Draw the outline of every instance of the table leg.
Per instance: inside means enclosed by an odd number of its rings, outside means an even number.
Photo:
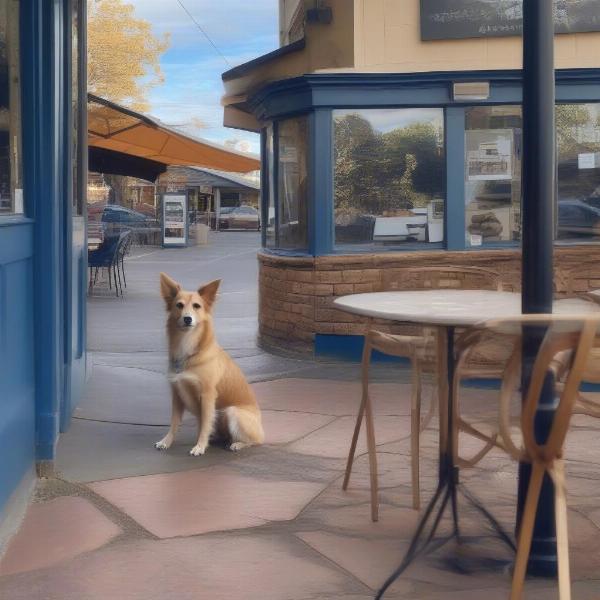
[[[376,596],[376,600],[381,599],[388,588],[406,569],[415,558],[427,550],[434,537],[444,512],[450,502],[453,521],[453,532],[450,537],[436,543],[436,549],[452,538],[459,536],[457,500],[459,478],[454,453],[454,440],[457,433],[454,416],[454,389],[453,382],[455,366],[454,345],[454,326],[438,327],[437,342],[437,375],[440,420],[439,433],[439,470],[438,485],[433,497],[427,506],[418,524],[408,549],[400,565],[386,581]],[[470,493],[463,491],[463,496],[488,519],[504,541],[514,549],[512,542],[498,523]],[[431,518],[433,520],[430,530],[423,543],[421,539]]]

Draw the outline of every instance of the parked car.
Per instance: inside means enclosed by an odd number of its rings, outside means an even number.
[[[221,209],[221,213],[219,219],[219,229],[247,229],[256,230],[260,229],[260,218],[258,210],[256,208],[249,206],[240,206],[231,208],[228,210],[225,208]]]
[[[220,210],[220,215],[221,219],[226,215],[233,211],[236,207],[222,207]],[[210,217],[210,225],[212,229],[216,229],[216,214],[215,212],[211,212]]]
[[[105,238],[120,234],[123,231],[131,231],[135,244],[145,244],[156,243],[160,233],[160,225],[157,219],[152,218],[144,214],[119,205],[115,205],[111,204],[104,207],[101,220]]]
[[[590,205],[582,200],[577,198],[565,198],[558,201],[558,238],[571,237],[574,235],[600,235],[600,209]]]

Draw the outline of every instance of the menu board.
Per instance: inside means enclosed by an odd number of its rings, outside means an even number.
[[[523,14],[522,7],[523,0],[421,0],[421,10],[420,15],[422,40],[453,39],[480,37],[515,36],[521,35]],[[568,33],[600,31],[600,0],[554,0],[554,17],[556,33]]]
[[[187,198],[186,194],[166,193],[162,195],[163,215],[163,246],[185,246],[187,243]]]

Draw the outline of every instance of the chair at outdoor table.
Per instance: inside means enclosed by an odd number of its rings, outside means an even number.
[[[101,245],[95,250],[88,252],[88,267],[90,268],[89,285],[90,293],[97,281],[99,269],[106,268],[108,272],[109,288],[112,288],[112,276],[114,275],[115,289],[118,297],[118,292],[116,272],[116,264],[118,256],[118,252],[120,236],[111,236],[105,238]],[[93,269],[96,270],[92,276]]]
[[[117,270],[119,270],[119,263],[120,265],[120,271],[122,274],[125,287],[127,287],[126,279],[125,275],[124,262],[125,257],[130,251],[133,239],[132,232],[130,231],[126,231],[120,234],[119,243],[117,250]],[[119,282],[120,280],[120,273],[119,275]]]
[[[362,361],[362,397],[348,456],[343,486],[344,491],[348,487],[363,416],[366,420],[368,453],[370,466],[371,516],[373,521],[378,521],[378,483],[374,428],[371,402],[368,389],[369,383],[369,369],[372,351],[376,350],[388,355],[406,358],[411,362],[411,476],[413,507],[417,510],[420,505],[419,454],[420,432],[427,426],[434,414],[435,403],[433,398],[427,415],[421,421],[421,404],[422,374],[426,372],[433,373],[435,369],[436,334],[434,328],[425,328],[420,335],[399,335],[382,332],[369,320],[364,338],[364,345]],[[412,289],[452,289],[473,290],[482,289],[503,291],[500,274],[492,270],[476,267],[442,266],[411,268],[387,269],[383,271],[383,291],[392,291]],[[504,363],[492,364],[471,359],[461,366],[459,377],[498,378]],[[494,444],[488,444],[473,460],[479,460]],[[478,353],[475,359],[480,358],[482,354]],[[470,427],[464,422],[465,429]],[[482,437],[476,432],[477,437]]]
[[[559,282],[563,292],[568,297],[581,297],[600,304],[600,286],[596,284],[590,291],[588,281],[600,281],[600,266],[597,260],[592,262],[583,262],[570,269],[559,273]]]
[[[570,600],[570,583],[568,549],[567,517],[563,449],[571,418],[576,408],[580,384],[586,373],[586,366],[599,332],[600,316],[527,315],[519,319],[492,321],[473,327],[464,334],[461,345],[457,349],[459,359],[484,338],[500,336],[511,340],[512,350],[503,375],[500,397],[499,428],[501,439],[497,445],[518,461],[532,463],[532,470],[517,543],[517,551],[511,591],[511,600],[520,600],[522,593],[531,544],[536,510],[544,475],[548,473],[554,484],[559,586],[560,600]],[[521,331],[524,326],[546,329],[536,358],[522,405],[520,424],[522,439],[521,449],[513,440],[511,433],[511,401],[521,386]],[[549,372],[555,377],[560,371],[564,382],[556,387],[559,396],[555,414],[546,443],[540,444],[535,439],[535,418],[541,394]]]

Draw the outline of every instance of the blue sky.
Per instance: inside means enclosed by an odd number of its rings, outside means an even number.
[[[192,134],[220,143],[235,143],[236,149],[259,153],[258,135],[222,127],[222,109],[220,102],[223,92],[221,73],[229,68],[222,57],[218,54],[194,24],[176,0],[124,0],[135,7],[137,16],[150,22],[156,34],[171,33],[170,47],[161,58],[161,65],[165,78],[164,84],[153,89],[150,95],[150,114],[157,117],[167,124],[180,127]],[[185,6],[207,33],[233,67],[273,50],[278,47],[278,0],[182,0]],[[197,118],[206,126],[199,128],[193,125]]]

